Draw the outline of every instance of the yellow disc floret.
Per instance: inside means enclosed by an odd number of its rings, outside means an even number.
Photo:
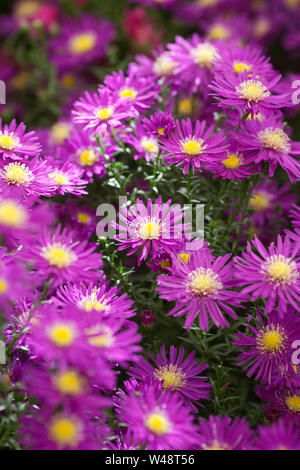
[[[1,173],[2,178],[6,180],[8,184],[13,184],[17,186],[28,186],[30,182],[34,180],[34,175],[29,169],[26,164],[18,162],[12,162],[5,166]]]
[[[268,128],[259,132],[258,135],[264,147],[276,151],[287,153],[290,151],[290,140],[288,136],[282,129],[278,128]]]
[[[4,132],[5,133],[0,132],[0,148],[7,150],[12,150],[16,148],[19,144],[20,143],[19,138],[13,136],[13,133],[9,134]]]
[[[284,347],[284,342],[286,338],[284,331],[280,326],[276,326],[272,325],[273,326],[267,328],[260,331],[257,339],[257,343],[259,348],[264,351],[273,354],[275,354],[281,351]]]
[[[290,396],[286,399],[286,403],[287,407],[291,412],[295,413],[299,413],[300,411],[300,396],[299,396],[295,394]]]
[[[266,274],[269,282],[275,283],[277,285],[290,285],[296,283],[299,276],[296,263],[289,258],[282,255],[271,255],[267,260],[262,266],[262,273]]]
[[[55,386],[60,393],[70,395],[78,395],[82,393],[84,388],[84,380],[79,373],[74,370],[66,370],[55,374],[54,378],[54,382]]]
[[[152,413],[147,417],[145,421],[145,425],[150,431],[159,436],[163,435],[169,432],[169,431],[171,427],[169,422],[167,418],[163,412],[159,411]]]
[[[77,258],[74,252],[68,247],[63,244],[59,243],[55,243],[53,244],[49,244],[43,247],[41,253],[42,257],[48,261],[50,265],[59,268],[65,268],[71,265]]]
[[[209,268],[200,267],[193,271],[189,273],[189,278],[190,280],[188,286],[191,291],[196,294],[200,296],[209,296],[214,294],[222,288],[222,284],[219,279],[219,276],[215,273]]]
[[[76,55],[82,55],[88,52],[89,52],[95,47],[97,38],[94,32],[87,32],[85,33],[81,33],[74,36],[70,38],[69,47],[71,52]]]
[[[28,217],[26,212],[24,208],[17,203],[16,201],[7,199],[9,200],[4,200],[0,201],[0,224],[8,227],[17,228],[21,228],[26,222]]]
[[[226,168],[230,170],[234,170],[240,167],[242,163],[242,157],[237,154],[231,154],[227,153],[227,157],[222,162]]]
[[[267,89],[260,81],[256,80],[245,80],[237,86],[236,87],[236,92],[238,93],[239,97],[243,99],[248,101],[257,103],[258,102],[271,95],[270,94],[270,93]]]
[[[54,417],[49,426],[49,435],[50,439],[54,441],[59,447],[63,447],[70,446],[75,447],[82,438],[82,425],[77,417],[71,416],[58,415]]]
[[[169,364],[161,367],[159,369],[155,370],[154,375],[157,379],[163,382],[163,389],[168,389],[172,386],[172,391],[178,390],[183,387],[186,382],[186,377],[181,368],[173,364]]]
[[[74,341],[76,337],[76,331],[72,325],[68,323],[58,322],[48,328],[48,336],[53,343],[57,346],[60,347],[67,347],[71,345]]]
[[[201,154],[206,147],[206,145],[203,145],[204,141],[202,139],[194,137],[190,137],[192,138],[187,138],[183,141],[179,142],[181,143],[181,149],[184,154],[191,156],[195,156]]]
[[[190,51],[190,53],[193,58],[195,63],[201,67],[207,68],[211,68],[216,59],[220,56],[219,55],[216,48],[211,44],[207,42],[199,44],[194,48]]]

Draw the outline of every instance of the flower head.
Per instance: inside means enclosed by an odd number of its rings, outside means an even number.
[[[15,119],[8,125],[2,126],[2,122],[0,118],[0,154],[2,154],[3,158],[9,158],[15,160],[20,160],[25,158],[28,156],[37,156],[41,153],[42,149],[37,137],[36,133],[32,131],[28,133],[25,133],[26,127],[23,123],[17,124]]]

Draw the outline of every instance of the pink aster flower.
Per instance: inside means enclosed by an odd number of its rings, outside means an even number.
[[[175,122],[172,114],[165,112],[158,112],[152,115],[148,118],[144,118],[142,122],[144,130],[148,133],[152,134],[159,137],[164,136],[168,136],[175,128]]]
[[[280,235],[277,239],[277,246],[273,241],[267,249],[266,249],[255,235],[254,241],[247,243],[247,251],[235,259],[235,274],[239,284],[242,288],[242,293],[251,294],[252,300],[262,297],[266,299],[265,314],[269,313],[278,305],[279,312],[283,315],[287,310],[287,306],[290,305],[298,312],[300,297],[300,275],[299,277],[300,263],[299,254],[287,236],[283,241]]]
[[[182,208],[178,205],[171,205],[171,199],[162,205],[162,199],[160,195],[154,203],[148,198],[147,206],[138,198],[135,206],[130,206],[129,209],[125,208],[121,208],[119,216],[120,223],[115,226],[119,230],[119,234],[115,237],[119,244],[118,250],[130,249],[129,255],[139,250],[138,264],[140,265],[143,260],[146,260],[150,252],[155,253],[162,249],[168,252],[173,247],[177,245],[179,240],[183,238],[183,230],[187,227],[182,224],[183,217]]]
[[[49,44],[51,61],[61,70],[69,71],[74,68],[82,68],[89,64],[105,57],[108,46],[115,36],[115,28],[109,21],[97,18],[91,15],[82,14],[79,20],[69,19],[65,19],[59,34],[57,37],[52,39]]]
[[[78,197],[83,195],[88,194],[85,188],[88,182],[87,180],[83,179],[84,175],[84,169],[79,167],[72,162],[68,161],[62,164],[57,163],[53,161],[50,167],[47,172],[48,181],[54,186],[57,193],[62,195],[67,194],[72,194]]]
[[[170,346],[169,359],[165,350],[165,344],[160,348],[160,354],[157,354],[155,358],[151,354],[147,354],[154,364],[154,366],[143,357],[140,357],[136,363],[128,370],[129,375],[139,380],[150,378],[156,381],[162,382],[162,386],[163,390],[170,390],[180,398],[186,405],[191,407],[193,411],[197,411],[195,404],[202,406],[199,402],[199,399],[209,399],[209,394],[211,386],[207,382],[207,378],[200,375],[209,365],[200,363],[194,359],[195,355],[195,351],[191,353],[184,359],[184,348],[180,348],[178,352],[174,346]]]
[[[300,423],[300,389],[299,385],[292,385],[288,387],[273,387],[265,386],[261,385],[257,386],[255,391],[261,400],[269,404],[264,406],[265,411],[272,407],[279,415],[284,417],[292,421],[299,429]]]
[[[199,430],[200,436],[198,441],[200,450],[244,450],[249,449],[253,434],[244,418],[238,418],[232,419],[228,416],[213,416],[211,415],[207,422],[204,418],[200,418],[199,423]]]
[[[231,255],[220,256],[216,258],[205,253],[201,250],[193,253],[188,263],[183,263],[174,257],[172,265],[169,275],[159,275],[157,279],[160,297],[168,301],[175,301],[177,305],[166,315],[180,316],[187,315],[184,327],[190,329],[196,317],[199,316],[199,325],[202,330],[208,330],[209,326],[208,315],[215,325],[219,327],[230,326],[224,316],[224,312],[233,318],[237,318],[236,313],[231,306],[241,308],[240,302],[246,298],[232,289],[236,283],[233,279],[233,273],[232,262],[227,263]]]
[[[193,421],[193,417],[190,413],[190,409],[184,406],[180,400],[173,394],[169,391],[163,393],[152,385],[150,385],[141,390],[139,394],[132,392],[124,401],[121,411],[121,418],[123,422],[127,424],[134,437],[137,441],[145,444],[147,450],[182,450],[195,448],[198,437]]]
[[[9,254],[5,248],[0,249],[0,304],[1,308],[7,308],[11,304],[15,304],[21,298],[28,294],[30,289],[26,281],[26,274],[24,269],[17,258],[15,254]]]
[[[154,161],[158,155],[160,151],[157,138],[148,132],[145,131],[143,126],[140,122],[136,122],[135,129],[135,135],[130,133],[126,134],[123,139],[126,143],[130,145],[135,149],[134,158],[136,160],[143,158],[148,162]]]
[[[20,199],[24,197],[33,196],[44,196],[48,197],[53,195],[55,191],[55,187],[52,181],[50,181],[46,174],[51,170],[48,162],[37,157],[22,163],[18,161],[5,162],[3,166],[0,169],[0,191],[3,197],[11,197]]]
[[[297,429],[292,421],[288,419],[281,419],[269,426],[258,426],[258,435],[255,439],[253,443],[255,450],[300,450],[300,438],[299,433]]]
[[[125,99],[121,98],[117,95],[112,93],[108,88],[103,88],[93,93],[85,92],[84,96],[74,103],[72,114],[74,122],[80,126],[91,135],[104,134],[108,129],[120,127],[123,123],[133,117],[137,116],[136,110],[132,107],[127,106],[130,98]]]
[[[272,375],[283,376],[281,375],[294,376],[295,374],[291,360],[293,352],[292,346],[295,340],[300,339],[300,321],[293,309],[289,309],[283,318],[278,312],[272,311],[265,320],[257,311],[257,318],[255,326],[251,325],[252,316],[248,320],[248,327],[250,334],[246,334],[239,332],[233,340],[233,344],[239,348],[241,352],[238,357],[238,366],[244,366],[243,370],[248,369],[247,375],[250,377],[254,375],[256,380],[262,379],[263,383],[272,383]]]
[[[16,160],[20,160],[29,156],[37,156],[41,153],[42,149],[35,132],[25,133],[26,127],[23,123],[17,124],[15,119],[8,125],[2,126],[2,121],[0,118],[0,154],[2,154],[3,158],[10,158]]]
[[[242,112],[256,114],[259,112],[266,112],[271,110],[285,107],[290,105],[290,98],[288,93],[284,94],[277,94],[272,90],[282,77],[280,75],[276,75],[271,78],[261,77],[257,78],[256,70],[253,70],[253,77],[249,78],[247,70],[237,75],[233,70],[224,69],[223,73],[215,74],[215,77],[210,86],[213,91],[212,95],[218,100],[221,106],[229,107],[234,106]]]
[[[103,315],[106,316],[120,318],[129,318],[135,315],[136,311],[133,307],[133,301],[125,294],[120,295],[121,287],[109,287],[109,283],[103,282],[99,285],[94,283],[90,283],[87,285],[83,283],[76,283],[68,284],[59,287],[53,299],[54,302],[61,306],[68,305],[76,305],[77,307],[85,312],[90,312],[94,310],[99,313],[99,317]]]
[[[129,73],[127,77],[124,75],[123,71],[115,72],[111,75],[107,75],[104,80],[104,84],[110,89],[112,93],[117,94],[121,100],[126,100],[126,104],[134,107],[138,112],[143,113],[149,108],[150,108],[154,101],[158,96],[161,88],[149,77],[140,77],[129,70]],[[104,88],[103,85],[100,85],[100,90]]]
[[[26,245],[25,249],[20,254],[24,259],[33,264],[35,268],[41,272],[46,278],[50,277],[50,282],[56,284],[65,281],[77,281],[79,276],[82,281],[94,281],[102,277],[102,273],[101,269],[103,264],[100,258],[100,254],[94,252],[96,246],[85,241],[76,240],[73,233],[63,229],[62,232],[60,224],[54,233],[45,230],[31,243]]]
[[[242,150],[249,155],[249,159],[258,164],[262,162],[269,162],[269,176],[273,176],[276,168],[279,164],[287,173],[292,183],[300,179],[300,165],[298,161],[292,157],[300,154],[300,142],[292,142],[289,136],[284,130],[284,124],[272,118],[261,120],[257,119],[253,119],[242,124],[239,133],[235,134],[238,139]]]
[[[163,157],[166,163],[175,163],[177,166],[184,165],[183,170],[184,175],[187,174],[190,164],[193,169],[201,172],[206,162],[210,160],[211,155],[223,154],[224,150],[228,146],[225,142],[225,136],[221,130],[213,134],[214,130],[213,124],[206,129],[206,122],[197,120],[194,129],[190,119],[186,120],[176,121],[175,132],[167,137],[163,137],[160,141],[160,146],[163,151]]]
[[[83,177],[92,182],[95,174],[99,178],[103,177],[106,171],[104,166],[105,161],[96,142],[92,142],[89,135],[84,132],[78,132],[77,130],[73,130],[69,139],[64,144],[61,151],[62,153],[62,158],[66,158],[78,165],[83,171]]]

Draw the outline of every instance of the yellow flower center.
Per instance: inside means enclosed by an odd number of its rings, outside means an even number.
[[[77,258],[75,254],[71,249],[60,243],[53,243],[55,244],[44,246],[42,249],[41,255],[48,261],[51,266],[55,266],[61,269],[70,266]]]
[[[156,413],[151,413],[147,418],[145,422],[145,425],[150,431],[159,436],[168,433],[170,429],[170,424],[168,420],[165,415],[161,412],[154,412]]]
[[[89,214],[83,213],[84,212],[79,212],[77,215],[77,220],[83,224],[86,225],[88,222],[90,218]]]
[[[81,150],[79,157],[79,161],[80,165],[85,166],[92,166],[99,158],[97,154],[95,153],[93,149],[87,149],[82,151]]]
[[[231,35],[230,31],[220,24],[218,25],[219,24],[215,25],[209,30],[208,37],[211,40],[221,40],[228,39]]]
[[[153,70],[157,75],[166,76],[172,75],[174,69],[178,64],[178,63],[174,61],[171,57],[164,53],[159,56],[156,59],[153,66]]]
[[[23,208],[23,207],[19,206],[15,201],[11,200],[0,201],[0,224],[11,227],[16,228],[22,227],[25,223],[27,219],[27,214]]]
[[[288,408],[291,412],[297,413],[300,412],[300,396],[296,395],[291,395],[293,396],[289,396],[286,400],[286,404]]]
[[[261,141],[265,148],[271,149],[277,151],[288,153],[290,150],[290,144],[288,135],[280,128],[268,128],[259,132],[258,135]]]
[[[195,63],[200,66],[203,67],[207,68],[211,68],[214,62],[219,56],[217,50],[212,44],[208,43],[201,43],[203,44],[198,44],[198,46],[194,48],[190,51],[190,53],[193,58]]]
[[[161,262],[160,265],[162,269],[166,269],[171,266],[171,262],[169,260],[165,260]]]
[[[145,240],[150,239],[158,239],[161,233],[161,225],[157,222],[154,220],[150,219],[145,222],[141,224],[139,229],[138,230],[138,235],[141,239]]]
[[[178,108],[178,112],[181,114],[191,115],[193,108],[193,103],[192,98],[185,98],[180,100],[179,99]]]
[[[170,365],[163,366],[156,370],[155,369],[154,375],[158,380],[163,381],[163,389],[168,390],[171,386],[173,391],[177,390],[183,387],[186,382],[185,375],[182,371],[182,369],[173,364],[168,364]]]
[[[286,338],[283,330],[279,326],[273,327],[268,327],[260,332],[257,339],[258,347],[263,350],[272,354],[278,353],[284,346],[284,342]]]
[[[141,141],[141,145],[144,151],[149,154],[156,155],[157,155],[159,151],[159,146],[158,148],[157,141],[153,138],[151,138],[143,137]]]
[[[34,175],[24,163],[22,164],[19,162],[12,162],[5,166],[2,172],[3,178],[10,184],[14,184],[18,186],[22,185],[26,186],[34,179]]]
[[[68,371],[61,372],[55,375],[54,380],[55,385],[61,394],[78,395],[83,392],[84,385],[84,381],[82,377],[75,371],[71,370],[66,370]]]
[[[178,256],[178,260],[182,263],[183,260],[186,264],[190,261],[190,254],[186,253],[182,253]]]
[[[103,298],[99,299],[98,300],[97,296],[99,292],[99,288],[95,287],[90,294],[82,298],[78,305],[82,308],[87,312],[89,312],[93,310],[100,311],[108,310],[110,308],[109,307]]]
[[[113,115],[114,109],[113,107],[110,107],[106,108],[101,108],[97,110],[97,116],[100,120],[105,121],[109,119]]]
[[[163,135],[165,131],[165,129],[163,128],[159,128],[161,129],[157,129],[159,130],[157,131],[159,135]]]
[[[250,65],[246,63],[242,62],[234,61],[233,65],[233,69],[236,74],[240,74],[246,71],[248,72],[252,69],[252,65]]]
[[[137,95],[137,91],[133,89],[129,88],[125,88],[119,92],[120,97],[125,98],[131,98],[129,99],[133,100],[135,99]]]
[[[257,119],[261,122],[262,122],[264,118],[262,114],[260,113],[256,113],[258,114],[254,113],[252,116],[251,113],[250,113],[248,114],[246,119],[248,120],[252,120],[253,118],[253,120]]]
[[[8,134],[0,132],[0,148],[7,150],[12,150],[19,145],[19,138],[15,137],[13,137],[13,134],[8,135]]]
[[[76,446],[82,437],[81,430],[82,432],[82,426],[80,422],[76,418],[72,417],[66,417],[62,415],[54,418],[51,423],[49,427],[49,436],[59,447],[70,446]]]
[[[227,169],[234,170],[240,167],[242,163],[242,161],[241,157],[238,156],[238,154],[227,154],[227,158],[222,161],[222,162]]]
[[[268,19],[264,18],[260,18],[254,23],[253,28],[253,32],[254,36],[258,38],[262,37],[266,34],[267,34],[270,28],[270,23]]]
[[[274,283],[277,285],[290,285],[295,283],[299,276],[296,263],[287,258],[282,255],[271,255],[267,260],[262,266],[262,273],[266,273],[269,281]]]
[[[57,323],[49,328],[48,333],[48,335],[51,340],[56,346],[61,347],[67,347],[73,343],[75,339],[76,335],[76,333],[74,329],[71,325],[62,323]]]
[[[49,178],[53,180],[58,186],[64,186],[68,181],[66,174],[58,170],[56,170],[47,175],[49,176]]]
[[[4,278],[0,278],[0,294],[2,294],[6,292],[8,288],[8,284],[6,280]]]
[[[258,102],[267,97],[270,96],[270,92],[267,89],[260,81],[256,80],[246,80],[241,83],[235,88],[237,93],[238,93],[239,97],[245,100],[257,103]]]
[[[206,145],[203,145],[203,140],[201,139],[197,139],[194,137],[190,138],[187,138],[183,141],[179,142],[181,143],[181,148],[183,153],[190,156],[195,156],[201,154],[206,147]]]
[[[196,294],[200,296],[209,296],[216,293],[219,290],[223,288],[222,284],[219,279],[219,276],[215,273],[209,268],[200,267],[193,271],[189,273],[189,277],[190,281],[189,284],[189,288]]]
[[[255,210],[260,212],[265,210],[269,208],[270,207],[271,195],[263,191],[260,191],[253,195],[252,195],[249,201],[249,207]]]
[[[61,144],[65,139],[69,138],[71,129],[71,127],[68,123],[62,122],[57,122],[57,123],[53,125],[51,129],[51,133],[56,144]]]
[[[77,34],[70,39],[69,46],[71,53],[75,54],[76,55],[81,55],[86,53],[92,50],[95,46],[97,38],[95,34],[93,32],[89,32],[85,33]]]

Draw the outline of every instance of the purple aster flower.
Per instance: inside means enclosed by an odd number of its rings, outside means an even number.
[[[160,348],[160,354],[157,354],[154,358],[151,354],[147,354],[154,364],[154,366],[143,357],[140,357],[138,361],[128,370],[129,375],[137,379],[142,380],[149,377],[156,381],[161,381],[163,390],[170,390],[180,398],[187,406],[191,406],[193,411],[198,411],[194,404],[203,406],[197,401],[201,399],[209,399],[209,394],[211,386],[207,382],[207,378],[199,375],[209,366],[206,364],[201,364],[194,359],[195,351],[191,352],[184,360],[184,348],[180,348],[178,352],[174,346],[170,346],[170,353],[168,359],[165,349],[165,344]]]
[[[283,241],[280,235],[277,239],[277,247],[273,241],[267,250],[255,235],[254,241],[247,243],[247,251],[243,253],[241,257],[236,257],[235,262],[236,266],[235,271],[239,284],[242,288],[242,293],[251,294],[252,300],[262,297],[266,299],[265,314],[269,313],[278,305],[279,312],[283,315],[287,310],[287,306],[290,305],[298,312],[300,297],[300,278],[299,274],[300,266],[299,254],[287,236]]]
[[[129,70],[129,74],[126,78],[123,71],[115,72],[111,75],[105,76],[104,84],[110,89],[112,93],[118,95],[120,99],[126,100],[126,104],[129,104],[135,108],[138,112],[143,113],[149,108],[150,108],[154,101],[158,96],[161,88],[149,77],[140,77]],[[100,90],[104,88],[103,85],[100,85]]]
[[[77,130],[73,130],[69,139],[64,144],[62,150],[62,155],[71,160],[81,168],[84,170],[83,175],[89,182],[92,182],[95,174],[98,178],[102,178],[106,172],[105,165],[104,166],[105,161],[96,142],[92,142],[89,135],[83,132],[78,132]]]
[[[291,183],[300,178],[300,166],[298,161],[292,157],[300,154],[300,142],[292,142],[289,136],[284,130],[284,125],[273,118],[261,121],[257,119],[246,122],[241,125],[241,129],[236,136],[239,140],[240,145],[243,150],[248,153],[250,159],[256,163],[259,163],[264,161],[269,163],[269,176],[273,176],[278,164],[288,173]]]
[[[16,258],[16,254],[8,254],[7,249],[3,247],[0,251],[0,304],[1,308],[7,308],[9,304],[16,303],[19,299],[28,294],[30,289],[26,281],[26,274],[24,269]]]
[[[100,442],[104,437],[99,424],[91,421],[83,412],[65,410],[54,413],[54,410],[46,407],[42,410],[33,412],[32,415],[23,415],[21,419],[20,430],[20,440],[25,449],[38,450],[101,450]]]
[[[68,198],[65,204],[55,204],[54,208],[55,210],[56,218],[63,221],[64,225],[66,225],[69,229],[74,231],[79,236],[76,238],[84,238],[89,239],[92,233],[96,233],[97,219],[95,210],[88,206],[84,205],[82,206],[75,203]]]
[[[231,15],[227,18],[224,18],[222,14],[211,22],[203,22],[203,25],[206,31],[206,36],[208,40],[213,41],[237,41],[242,42],[249,34],[249,19],[246,14],[239,13]]]
[[[290,98],[288,93],[284,94],[275,94],[272,90],[282,77],[279,75],[274,75],[271,79],[264,77],[257,78],[257,72],[253,69],[253,78],[249,78],[247,70],[237,75],[233,70],[223,69],[223,73],[215,74],[215,77],[210,87],[213,91],[212,95],[216,98],[221,106],[229,107],[234,106],[242,112],[256,114],[259,112],[266,112],[275,109],[285,107],[290,105]]]
[[[228,416],[213,416],[211,415],[207,422],[204,418],[200,418],[199,423],[199,430],[200,436],[198,440],[200,450],[247,450],[251,445],[252,433],[245,419],[236,418],[232,419]]]
[[[228,69],[232,71],[237,75],[247,72],[249,78],[253,78],[253,71],[255,71],[255,77],[270,77],[274,76],[274,71],[269,59],[264,56],[259,48],[249,45],[242,47],[232,42],[222,49],[222,54],[220,58],[216,63],[216,74],[222,74],[223,69]]]
[[[300,425],[300,387],[293,384],[289,387],[276,387],[276,388],[265,386],[260,385],[256,387],[256,392],[260,399],[270,404],[264,407],[265,411],[269,409],[271,404],[273,409],[274,407],[278,414],[291,420],[298,428]]]
[[[172,57],[171,52],[165,51],[162,47],[158,50],[153,52],[151,57],[144,55],[139,55],[135,57],[135,62],[131,62],[129,65],[129,73],[145,77],[151,77],[152,79],[159,80],[158,84],[171,84],[174,86],[176,82],[173,75],[176,67],[178,64]],[[179,87],[179,81],[177,81],[177,84]]]
[[[0,188],[1,194],[5,197],[21,198],[31,196],[49,196],[53,195],[55,191],[55,187],[52,181],[47,178],[47,174],[50,170],[50,167],[47,161],[42,160],[38,157],[36,157],[31,160],[27,160],[24,164],[18,161],[6,162],[0,167]]]
[[[8,125],[2,126],[2,121],[0,118],[0,154],[2,154],[3,158],[10,158],[15,160],[19,160],[25,157],[30,156],[37,156],[41,153],[42,149],[35,132],[25,133],[26,127],[23,123],[17,124],[15,119]]]
[[[130,145],[135,149],[134,158],[136,160],[143,158],[148,162],[155,160],[158,155],[160,151],[157,138],[150,133],[144,130],[143,126],[140,122],[136,122],[135,129],[135,135],[130,133],[126,134],[123,139],[123,141]]]
[[[116,94],[114,94],[107,88],[103,88],[93,93],[85,92],[84,96],[74,103],[72,114],[74,122],[80,126],[91,135],[104,134],[108,129],[120,127],[124,121],[137,116],[136,110],[132,106],[128,107],[129,96],[127,99],[121,98]]]
[[[68,71],[75,68],[82,68],[89,64],[105,57],[108,46],[115,36],[115,28],[109,21],[101,19],[91,15],[85,14],[80,16],[80,20],[69,19],[65,19],[58,37],[52,39],[49,44],[51,61],[61,70]]]
[[[300,237],[300,207],[295,204],[293,204],[293,208],[290,212],[290,216],[292,220],[291,222],[293,227],[294,232],[292,232],[288,230],[287,233],[291,238],[293,240],[299,243]]]
[[[213,124],[206,129],[206,122],[197,120],[193,130],[191,119],[186,120],[176,121],[175,132],[167,137],[163,137],[160,141],[160,146],[163,151],[163,158],[168,163],[175,163],[177,166],[184,165],[183,171],[184,175],[187,174],[190,164],[193,170],[203,171],[201,169],[210,158],[211,154],[215,156],[224,152],[224,147],[226,150],[225,136],[221,130],[213,135],[214,129]]]
[[[293,352],[292,345],[294,341],[300,338],[300,322],[298,317],[292,309],[289,309],[283,317],[276,311],[272,311],[265,320],[257,311],[257,318],[255,326],[251,325],[252,316],[248,320],[248,327],[250,334],[246,334],[239,332],[233,342],[241,351],[238,357],[238,366],[244,366],[243,370],[248,369],[247,376],[252,377],[254,374],[256,380],[262,379],[264,383],[271,383],[272,379],[272,375],[295,375],[291,360]]]
[[[70,161],[66,161],[65,163],[61,164],[57,162],[53,161],[51,166],[47,172],[48,181],[52,183],[57,193],[62,195],[67,194],[72,194],[78,197],[88,194],[85,190],[86,185],[89,184],[87,180],[83,179],[84,175],[84,169],[79,167]]]
[[[137,441],[145,444],[147,450],[182,450],[195,448],[198,437],[193,421],[193,417],[190,413],[190,409],[185,407],[177,397],[169,391],[163,393],[156,387],[150,385],[143,388],[139,394],[132,392],[124,401],[121,411],[121,420],[128,425],[128,428]]]
[[[61,306],[68,305],[75,305],[82,310],[86,312],[90,312],[93,310],[102,314],[101,315],[119,318],[129,318],[135,315],[136,311],[133,307],[133,301],[125,294],[120,295],[121,287],[109,287],[109,283],[103,282],[99,286],[94,283],[90,283],[87,285],[83,283],[70,283],[59,287],[53,299],[54,302]]]
[[[255,449],[260,450],[300,450],[300,440],[299,433],[292,421],[288,419],[281,419],[269,426],[258,426],[258,437],[254,440],[253,444]]]
[[[155,136],[168,136],[175,128],[175,122],[172,114],[164,112],[158,112],[153,115],[151,115],[149,119],[145,117],[142,122],[144,130],[149,134],[149,133]]]
[[[101,269],[103,264],[99,253],[94,253],[95,245],[82,241],[74,239],[74,234],[65,229],[61,230],[60,224],[56,229],[54,233],[44,230],[38,237],[25,247],[20,254],[26,260],[30,263],[47,278],[50,277],[51,284],[57,284],[64,281],[77,281],[79,276],[82,281],[94,281],[102,277],[102,273]]]
[[[150,252],[157,253],[161,248],[168,252],[171,248],[177,245],[179,239],[183,239],[183,232],[186,227],[182,224],[183,214],[180,205],[171,205],[171,199],[162,205],[162,199],[160,195],[154,203],[148,198],[147,206],[138,198],[135,206],[130,206],[129,209],[122,207],[119,216],[120,224],[116,224],[120,234],[115,237],[119,244],[118,250],[130,249],[129,255],[140,249],[138,262],[139,266],[143,260],[146,260]]]
[[[231,306],[237,307],[241,308],[240,302],[246,299],[237,292],[232,290],[236,283],[233,279],[233,273],[232,262],[228,262],[230,254],[215,258],[211,255],[209,255],[200,250],[193,253],[189,262],[184,263],[173,256],[173,263],[169,275],[159,275],[157,279],[160,297],[168,301],[175,301],[177,305],[166,315],[180,316],[187,315],[184,327],[190,329],[196,317],[199,316],[199,325],[201,330],[209,330],[209,325],[208,316],[210,316],[214,324],[219,327],[230,326],[224,316],[224,312],[236,320],[237,316]]]

